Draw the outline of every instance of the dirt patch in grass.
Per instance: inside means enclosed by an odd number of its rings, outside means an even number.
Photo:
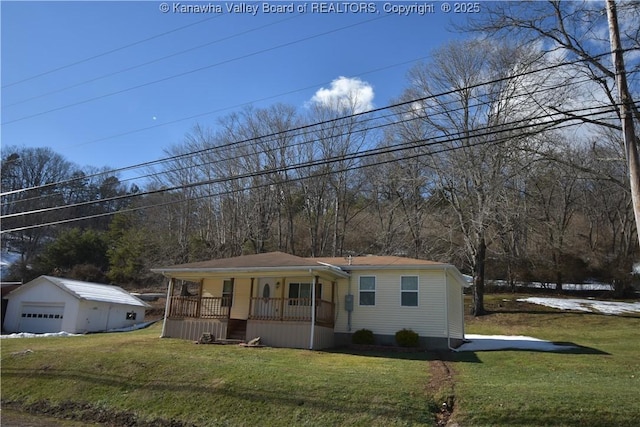
[[[446,360],[446,355],[440,354],[437,359],[429,361],[429,381],[426,387],[427,394],[433,396],[435,409],[434,410],[436,418],[436,425],[440,427],[451,425],[449,424],[455,408],[455,389],[454,372],[451,363]]]
[[[88,403],[70,402],[62,402],[59,404],[53,404],[45,400],[27,404],[15,401],[2,401],[2,408],[14,410],[12,416],[14,420],[19,419],[19,413],[34,415],[41,415],[52,418],[71,420],[86,424],[97,424],[107,426],[148,427],[194,427],[194,425],[177,420],[154,419],[149,421],[139,419],[135,413],[126,411],[114,411],[96,407]],[[39,425],[37,424],[25,424],[28,425]]]

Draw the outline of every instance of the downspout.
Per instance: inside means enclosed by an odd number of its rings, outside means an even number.
[[[460,313],[461,318],[460,318],[462,329],[462,342],[464,343],[466,339],[465,336],[465,330],[464,309],[464,286],[462,283],[460,286],[459,296],[462,305]]]
[[[163,320],[163,324],[160,338],[165,338],[166,326],[168,316],[170,307],[170,300],[173,293],[175,280],[174,278],[170,278],[169,281],[166,300],[164,317]]]
[[[315,329],[316,307],[316,290],[317,276],[313,276],[312,291],[311,318],[310,342],[309,347],[310,350],[313,350],[314,337]],[[313,274],[312,270],[309,270],[310,273]]]

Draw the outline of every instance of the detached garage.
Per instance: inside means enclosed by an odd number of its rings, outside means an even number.
[[[8,332],[20,332],[43,333],[56,332],[81,333],[105,331],[130,326],[144,322],[145,310],[149,305],[119,287],[48,276],[41,276],[20,287],[7,295],[8,304],[3,328]]]

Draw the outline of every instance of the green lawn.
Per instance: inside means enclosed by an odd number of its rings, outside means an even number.
[[[89,421],[116,420],[116,424],[161,425],[296,426],[356,425],[368,426],[433,425],[440,398],[429,395],[429,361],[438,355],[426,353],[380,353],[314,352],[302,350],[203,345],[177,339],[159,339],[159,324],[147,329],[130,333],[99,334],[65,338],[2,339],[2,407],[62,414]],[[467,333],[524,335],[579,345],[581,349],[568,353],[547,353],[524,351],[457,353],[447,357],[454,374],[455,413],[452,419],[464,426],[505,425],[632,426],[640,421],[640,317],[622,317],[562,312],[517,302],[512,295],[490,295],[486,303],[492,314],[467,321]]]
[[[477,319],[467,319],[466,333],[490,334],[526,335],[557,342],[568,342],[578,345],[581,349],[567,353],[550,353],[522,351],[479,352],[460,356],[455,364],[457,409],[455,419],[463,425],[530,426],[553,425],[580,426],[637,426],[640,421],[640,318],[580,313],[564,313],[539,306],[515,302],[516,295],[493,295],[488,298],[488,308],[497,312]]]
[[[198,425],[275,425],[377,425],[381,426],[432,425],[434,404],[424,390],[428,375],[427,354],[380,357],[286,349],[259,348],[255,349],[233,346],[197,345],[188,341],[158,338],[161,329],[155,326],[142,331],[63,338],[7,339],[2,341],[2,402],[19,401],[24,406],[46,400],[51,405],[68,406],[76,413],[105,411],[127,413],[155,425],[161,420],[177,420]],[[89,404],[90,408],[70,406],[68,401]]]

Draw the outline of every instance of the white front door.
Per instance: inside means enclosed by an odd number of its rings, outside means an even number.
[[[258,287],[259,295],[258,303],[256,308],[257,312],[256,311],[257,316],[272,318],[277,315],[278,307],[277,300],[272,299],[276,297],[276,287],[277,279],[273,278],[260,278]]]

